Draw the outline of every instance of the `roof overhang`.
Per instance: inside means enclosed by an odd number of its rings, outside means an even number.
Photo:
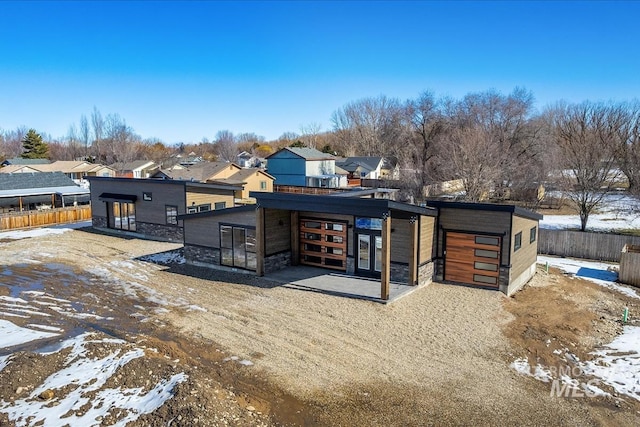
[[[118,202],[133,203],[137,200],[137,196],[133,195],[113,193],[103,193],[99,196],[99,200],[109,202],[117,201]]]
[[[90,194],[90,190],[75,186],[64,186],[62,187],[36,188],[25,189],[5,190],[0,191],[0,198],[19,197],[37,196],[46,195],[57,194],[65,196],[68,195]]]
[[[408,218],[416,215],[437,216],[437,209],[429,207],[423,207],[396,202],[385,199],[380,199],[349,197],[338,197],[331,195],[315,195],[282,193],[250,192],[250,196],[256,199],[257,207],[305,212],[314,212],[340,214],[379,218],[391,213],[392,217]]]

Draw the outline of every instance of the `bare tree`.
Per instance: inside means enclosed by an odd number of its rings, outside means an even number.
[[[630,104],[624,104],[619,106],[624,117],[622,125],[619,130],[620,134],[618,140],[619,144],[617,154],[619,167],[626,177],[628,182],[628,188],[629,192],[635,195],[640,195],[640,102],[637,101]]]
[[[238,153],[238,148],[236,140],[233,133],[228,130],[222,130],[217,132],[214,145],[217,155],[219,160],[229,162],[235,162],[237,158]]]
[[[4,131],[0,136],[0,156],[7,158],[12,158],[19,157],[23,151],[23,142],[22,142],[28,131],[27,126],[21,126],[12,131]]]
[[[99,110],[95,105],[91,114],[91,121],[93,128],[94,135],[93,148],[93,154],[98,162],[103,161],[103,155],[101,145],[104,129],[104,120]]]
[[[140,137],[134,133],[133,129],[127,125],[125,120],[121,118],[118,114],[110,114],[106,116],[105,123],[103,149],[105,160],[108,164],[116,162],[125,163],[135,160],[139,157],[141,150]]]
[[[616,165],[616,150],[619,144],[620,127],[624,125],[624,116],[617,107],[596,103],[585,102],[577,105],[562,105],[557,107],[552,115],[555,138],[560,152],[563,167],[559,174],[566,195],[580,216],[581,230],[585,231],[590,214],[601,205],[606,195],[610,193],[615,185],[620,172]]]
[[[334,112],[331,118],[334,130],[341,144],[341,151],[348,156],[358,155],[367,156],[386,156],[394,154],[395,149],[401,145],[401,138],[405,134],[402,126],[403,118],[403,110],[399,100],[382,95],[375,98],[366,98],[346,104],[344,107]]]
[[[465,191],[465,200],[476,202],[487,198],[493,184],[501,175],[500,161],[495,161],[503,155],[500,151],[500,146],[490,131],[478,125],[453,129],[446,140],[439,145],[441,151],[437,159],[443,163],[438,166],[448,177],[461,180]]]
[[[64,160],[74,160],[80,157],[84,151],[81,143],[77,128],[73,123],[69,128],[67,133],[65,146],[66,150],[63,151]],[[51,155],[54,159],[53,151],[51,149]],[[63,160],[63,158],[58,158],[59,160]]]
[[[315,149],[318,149],[319,142],[320,138],[320,134],[322,129],[322,125],[316,122],[313,122],[307,125],[301,126],[301,134],[300,138],[307,147]]]
[[[415,198],[419,199],[424,196],[424,188],[434,178],[432,160],[437,153],[437,144],[445,133],[448,126],[441,109],[442,101],[435,98],[433,92],[425,91],[417,99],[407,101],[405,108],[409,130],[408,131],[407,144],[403,144],[396,152],[398,160],[402,166],[402,179],[408,187]]]
[[[84,153],[85,159],[89,154],[90,129],[89,123],[87,117],[83,114],[80,118],[78,138],[84,147]]]

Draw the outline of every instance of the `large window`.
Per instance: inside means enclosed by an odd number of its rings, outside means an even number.
[[[256,270],[256,233],[254,228],[249,228],[244,226],[224,225],[220,225],[220,237],[221,265],[229,266],[251,270]]]
[[[110,203],[112,205],[111,212],[113,219],[112,228],[130,231],[136,231],[135,214],[135,204],[133,203],[115,201]]]
[[[178,223],[177,214],[178,216],[178,207],[176,206],[167,205],[165,206],[166,220],[166,224],[171,225],[177,225]]]

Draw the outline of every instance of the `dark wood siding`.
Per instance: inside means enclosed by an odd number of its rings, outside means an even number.
[[[435,218],[427,216],[420,216],[420,222],[419,239],[420,243],[419,250],[419,264],[432,260],[435,255],[434,252],[434,240]]]
[[[265,209],[265,256],[272,255],[281,252],[291,250],[291,222],[290,211],[288,210]]]
[[[219,248],[220,239],[219,236],[219,224],[222,223],[238,225],[256,226],[256,215],[255,211],[241,212],[235,212],[231,211],[226,215],[207,216],[203,217],[193,218],[184,221],[184,236],[185,244],[189,244],[215,248]]]
[[[178,206],[178,214],[184,214],[186,205],[185,198],[185,188],[183,183],[168,183],[164,181],[156,183],[149,180],[124,179],[120,182],[117,180],[95,180],[91,182],[92,206],[94,216],[102,217],[106,217],[106,203],[98,199],[101,193],[110,193],[132,195],[138,196],[135,204],[136,214],[136,221],[164,225],[166,221],[165,205]],[[151,193],[152,200],[143,200],[143,193]]]
[[[511,241],[514,242],[514,237],[518,232],[522,232],[521,247],[515,252],[513,242],[511,245],[511,270],[510,274],[511,278],[516,278],[530,267],[534,263],[537,261],[537,250],[538,234],[537,229],[538,225],[538,221],[516,216],[513,216],[513,223],[511,237]],[[530,229],[536,226],[536,241],[530,244]]]
[[[392,262],[403,263],[409,264],[411,251],[411,241],[412,237],[410,231],[410,221],[405,219],[399,219],[391,218],[391,236],[390,257]]]

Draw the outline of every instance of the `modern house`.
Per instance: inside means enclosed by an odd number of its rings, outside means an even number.
[[[255,203],[255,199],[250,197],[250,192],[273,192],[273,186],[275,178],[263,170],[255,168],[247,168],[236,172],[228,178],[218,179],[207,181],[214,183],[234,185],[243,187],[241,191],[235,193],[236,203],[242,204],[251,203]]]
[[[380,278],[382,300],[389,299],[389,281],[413,285],[429,283],[432,279],[498,290],[510,295],[524,285],[535,273],[537,248],[537,228],[541,215],[512,206],[438,202],[423,207],[370,197],[376,190],[368,190],[321,195],[274,193],[252,193],[258,205],[180,216],[184,223],[185,256],[188,263],[218,268],[227,267],[247,270],[262,275],[295,265],[304,264],[342,272],[348,275]]]
[[[116,163],[112,164],[110,167],[116,171],[116,177],[141,178],[148,178],[160,168],[155,162],[147,160],[137,160],[139,161]]]
[[[89,177],[91,185],[92,223],[94,228],[119,233],[154,239],[183,242],[182,221],[178,221],[178,215],[209,211],[215,209],[223,209],[234,206],[234,194],[243,188],[233,185],[211,184],[179,180],[171,180],[132,178]]]
[[[267,157],[268,173],[275,178],[275,184],[289,186],[336,188],[347,186],[346,177],[336,174],[335,157],[311,148],[300,148],[286,147]]]
[[[79,186],[61,172],[39,172],[33,173],[0,174],[0,213],[53,208],[89,203],[89,190]]]

